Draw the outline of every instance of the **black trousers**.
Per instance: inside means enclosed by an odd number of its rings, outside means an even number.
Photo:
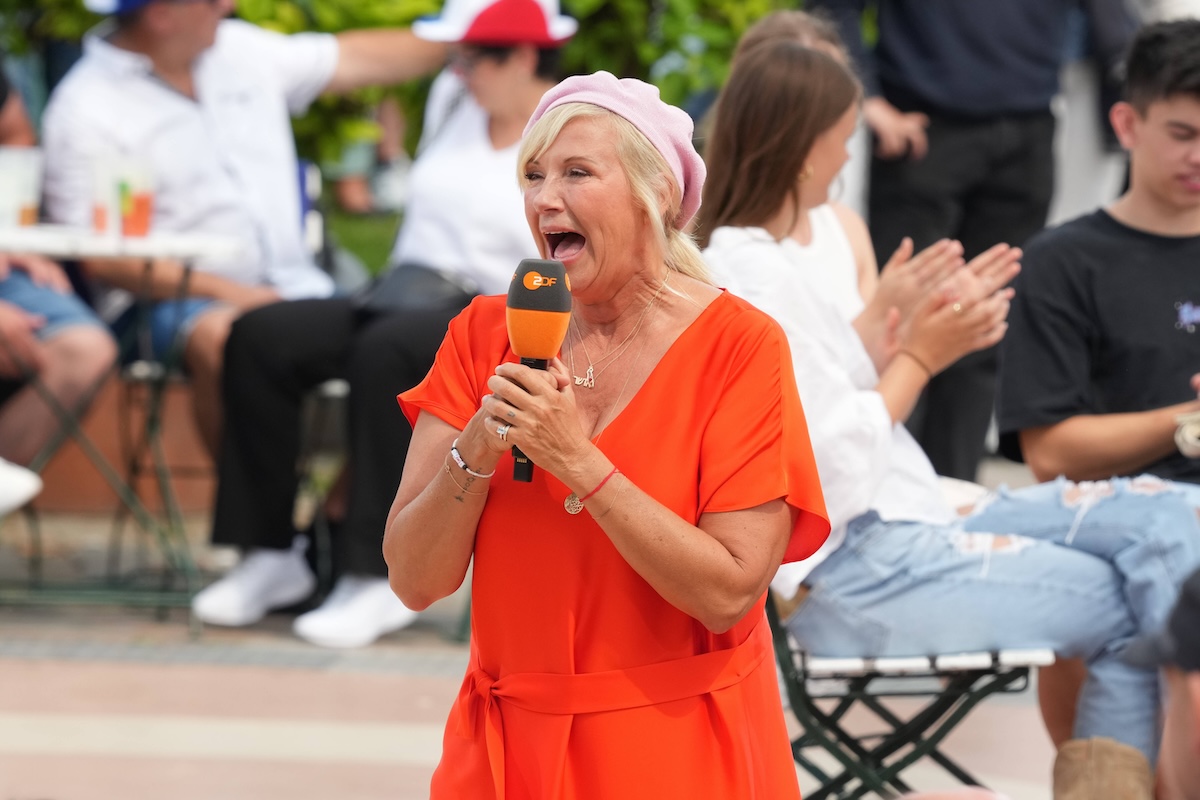
[[[350,384],[348,436],[350,480],[346,518],[336,531],[333,560],[337,572],[386,576],[381,546],[387,514],[397,489],[412,432],[397,403],[396,395],[420,382],[431,367],[450,320],[470,301],[464,294],[455,302],[436,307],[395,311],[365,310],[352,298],[282,302],[251,311],[235,322],[226,346],[223,386],[225,429],[218,465],[218,487],[213,526],[213,542],[247,547],[286,549],[294,538],[293,511],[299,480],[297,465],[301,443],[302,402],[307,393],[328,379],[343,378]]]
[[[884,265],[904,236],[911,236],[918,251],[944,237],[960,240],[968,260],[1000,241],[1019,246],[1044,227],[1053,189],[1053,154],[1054,119],[1050,112],[970,120],[932,115],[928,131],[929,151],[923,160],[872,160],[868,220],[879,265]],[[995,348],[968,355],[933,379],[907,424],[940,475],[973,481],[984,453],[986,432],[992,416],[996,383],[996,354]]]

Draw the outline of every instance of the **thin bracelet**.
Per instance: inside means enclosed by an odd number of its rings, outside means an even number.
[[[454,477],[449,464],[444,462],[443,465],[445,473],[449,476],[453,483],[465,494],[478,495],[485,495],[489,493],[486,488],[482,491],[472,491],[457,482],[457,481]]]
[[[618,474],[619,471],[615,466],[599,483],[595,488],[583,496],[578,499],[581,504],[599,492],[614,475]]]
[[[611,511],[615,505],[618,499],[631,481],[628,478],[617,490],[614,495],[612,500],[607,508],[598,515],[593,515],[593,520],[597,521]]]
[[[495,470],[486,474],[477,472],[471,469],[465,462],[461,456],[457,448],[458,438],[453,441],[450,451],[451,456],[457,465],[459,467],[470,475],[480,479],[487,479],[495,476]]]
[[[934,374],[925,362],[909,350],[905,349],[899,349],[898,354],[906,355],[920,367],[925,372],[930,380]]]

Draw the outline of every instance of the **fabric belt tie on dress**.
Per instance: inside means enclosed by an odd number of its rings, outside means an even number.
[[[539,673],[514,673],[495,680],[473,660],[467,676],[470,682],[471,704],[467,714],[473,729],[482,716],[485,727],[485,742],[497,800],[505,798],[505,762],[503,722],[498,702],[502,700],[525,710],[546,714],[565,715],[617,711],[667,703],[718,691],[739,683],[756,670],[771,650],[770,642],[760,642],[758,638],[770,635],[761,621],[740,645],[728,649],[626,669],[576,674]],[[460,722],[459,735],[472,739],[477,731],[462,729],[466,726]]]

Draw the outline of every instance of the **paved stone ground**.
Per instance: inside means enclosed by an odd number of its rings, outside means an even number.
[[[403,800],[426,797],[429,778],[439,756],[443,724],[466,664],[466,646],[455,638],[467,598],[462,592],[425,611],[413,626],[359,651],[331,651],[307,645],[290,635],[291,614],[276,614],[247,630],[191,629],[185,611],[71,606],[0,606],[0,800],[326,800]],[[1032,692],[987,700],[953,735],[946,749],[988,783],[1016,800],[1047,800],[1051,749],[1039,722]],[[98,572],[104,563],[108,520],[59,516],[43,519],[48,573],[71,579]],[[19,577],[29,537],[20,520],[9,520],[0,530],[0,579]],[[194,517],[187,525],[203,568],[217,573],[231,562],[230,552],[203,547],[208,521]],[[910,772],[913,784],[928,789],[955,785],[938,768],[922,766]],[[983,472],[988,484],[1028,482],[1022,469],[996,463]]]

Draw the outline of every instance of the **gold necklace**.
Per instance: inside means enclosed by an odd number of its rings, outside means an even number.
[[[643,339],[635,356],[629,365],[626,378],[616,398],[606,414],[600,418],[596,427],[601,431],[596,437],[596,445],[599,440],[605,429],[600,425],[611,415],[615,420],[615,413],[632,377],[634,367],[644,351],[647,339]],[[575,492],[571,492],[564,500],[564,508],[568,514],[575,515],[579,514],[585,507],[582,501]]]
[[[660,285],[644,309],[628,335],[620,344],[595,361],[592,360],[573,317],[570,323],[575,338],[581,346],[588,361],[588,365],[584,376],[578,376],[575,372],[573,353],[574,349],[572,344],[569,353],[569,366],[575,385],[590,389],[594,388],[596,377],[615,361],[618,356],[627,348],[640,328],[648,313],[666,286],[670,276],[669,270]],[[606,361],[610,362],[602,366],[598,371],[594,368]]]

